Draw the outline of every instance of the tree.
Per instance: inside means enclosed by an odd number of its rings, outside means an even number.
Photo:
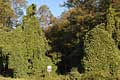
[[[45,28],[49,26],[50,26],[51,22],[51,20],[53,16],[51,12],[47,6],[45,5],[41,5],[43,6],[40,6],[37,13],[38,15],[41,26],[41,27]]]
[[[98,2],[97,0],[67,0],[64,5],[65,7],[66,5],[69,9],[69,6],[71,8],[72,7],[77,8],[81,8],[83,10],[88,12],[89,13],[94,14],[96,10]]]
[[[12,5],[13,9],[14,9],[15,13],[16,14],[18,18],[22,16],[23,14],[23,10],[21,9],[26,7],[26,0],[13,0],[11,1]]]
[[[1,18],[0,22],[0,26],[9,27],[13,27],[13,24],[17,24],[16,23],[12,21],[17,19],[15,18],[18,18],[19,15],[19,18],[22,14],[23,15],[22,7],[25,6],[26,2],[25,1],[27,0],[0,0],[0,18]]]
[[[11,27],[12,21],[11,23],[11,18],[14,18],[15,16],[13,9],[11,7],[10,1],[9,0],[5,2],[2,0],[0,0],[0,19],[1,17],[0,22],[0,26],[4,27],[2,26],[7,27]]]
[[[25,77],[25,75],[31,76],[34,75],[38,75],[39,77],[43,75],[45,75],[46,71],[46,67],[49,65],[53,65],[52,64],[49,58],[45,56],[46,51],[48,50],[48,46],[47,41],[45,38],[44,34],[43,33],[41,28],[40,30],[39,23],[39,22],[35,16],[34,17],[36,10],[36,6],[33,4],[27,8],[27,16],[24,17],[23,22],[23,31],[21,35],[23,37],[24,43],[20,45],[22,46],[17,48],[17,51],[16,54],[12,54],[10,57],[10,63],[11,67],[15,70],[15,77]],[[20,64],[21,62],[21,67],[14,66],[17,64]],[[21,49],[19,53],[18,51],[19,51],[18,49]],[[17,63],[16,61],[15,59],[17,59]],[[19,43],[22,42],[21,40]],[[25,48],[23,49],[20,48]],[[22,62],[21,60],[22,57]],[[16,51],[15,49],[14,51]]]
[[[27,1],[28,0],[11,0],[11,4],[13,4],[11,6],[13,9],[16,17],[14,18],[12,18],[12,23],[13,21],[12,27],[16,27],[17,25],[21,25],[22,23],[22,17],[24,14],[24,9],[26,9],[27,5],[26,7]]]
[[[106,15],[107,20],[106,23],[107,21],[106,29],[112,36],[113,31],[114,33],[115,27],[115,12],[113,8],[111,7],[110,7],[107,12],[107,17]]]
[[[44,78],[48,75],[46,69],[48,65],[54,66],[53,67],[53,74],[55,70],[55,65],[53,65],[50,59],[45,55],[48,50],[49,50],[49,46],[47,41],[41,28],[39,25],[39,20],[35,17],[36,9],[36,5],[33,4],[27,8],[27,14],[23,19],[23,25],[21,26],[19,26],[14,30],[10,32],[1,31],[0,40],[1,43],[0,46],[2,49],[2,53],[0,54],[8,56],[7,63],[4,63],[8,65],[8,66],[6,71],[10,70],[8,69],[12,70],[12,73],[9,73],[13,76],[11,77],[23,77],[21,78],[30,77],[34,77],[36,76],[38,80],[42,78]],[[2,65],[2,61],[0,64],[1,65]]]
[[[75,7],[84,9],[90,12],[91,10],[93,13],[97,11],[98,12],[105,12],[109,7],[109,5],[112,5],[114,8],[119,9],[120,6],[118,5],[120,2],[119,0],[67,0],[64,4],[63,6],[67,6],[68,8]]]
[[[119,79],[119,74],[120,68],[119,70],[120,65],[119,64],[120,60],[119,51],[115,44],[115,43],[110,34],[106,31],[105,30],[105,26],[106,25],[102,24],[100,25],[99,25],[95,28],[88,32],[85,36],[84,44],[84,48],[85,54],[82,61],[83,61],[83,65],[85,70],[85,72],[83,76],[86,76],[85,78],[83,77],[83,79],[87,79],[86,80],[91,78],[94,79]]]

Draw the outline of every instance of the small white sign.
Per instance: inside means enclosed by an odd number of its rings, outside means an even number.
[[[52,71],[52,66],[47,66],[47,71],[50,72]]]

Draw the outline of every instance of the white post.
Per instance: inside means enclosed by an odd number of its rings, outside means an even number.
[[[50,73],[52,70],[52,66],[47,66],[47,71],[49,75],[50,78]]]

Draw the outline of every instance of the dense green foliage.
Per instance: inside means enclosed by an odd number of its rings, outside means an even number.
[[[68,8],[68,10],[62,13],[61,17],[54,17],[49,9],[46,5],[43,5],[37,10],[35,3],[26,8],[26,14],[22,18],[22,22],[19,24],[14,23],[13,19],[17,19],[19,15],[23,15],[21,11],[21,7],[25,6],[26,0],[18,0],[6,1],[0,0],[0,12],[1,10],[0,16],[1,20],[0,21],[0,75],[7,76],[5,77],[24,78],[30,80],[30,79],[37,80],[120,80],[120,18],[119,7],[120,0],[67,0],[63,6]],[[47,66],[52,66],[52,72],[48,73],[47,70]],[[20,10],[19,14],[18,6]],[[13,27],[17,27],[14,30]]]
[[[51,60],[47,57],[45,55],[46,51],[50,50],[49,49],[49,45],[48,47],[47,41],[42,30],[39,26],[39,23],[37,19],[33,13],[35,12],[34,9],[32,14],[32,11],[25,16],[23,20],[23,24],[22,27],[18,26],[16,30],[9,32],[1,32],[1,39],[0,43],[1,42],[0,46],[2,49],[1,55],[8,56],[8,63],[4,63],[8,65],[8,69],[12,69],[13,71],[13,77],[24,77],[38,75],[38,77],[44,77],[47,72],[46,69],[48,65],[49,65],[53,66],[53,72],[54,70],[54,66],[51,62]],[[33,5],[28,8],[29,11],[30,9],[32,10],[34,6]],[[4,35],[4,36],[2,35],[3,33]]]
[[[113,32],[115,28],[115,13],[114,9],[110,6],[109,10],[108,8],[106,19],[107,17],[107,23],[106,30],[112,35]]]
[[[76,0],[68,0],[65,4],[65,6],[71,7],[73,8],[69,8],[69,11],[65,12],[62,14],[60,19],[55,20],[55,22],[53,22],[53,25],[50,29],[49,27],[47,32],[45,30],[47,38],[51,40],[51,43],[50,43],[53,48],[52,52],[53,51],[58,52],[60,54],[61,52],[62,58],[61,56],[61,61],[57,63],[59,73],[63,74],[67,74],[70,80],[78,79],[83,80],[89,79],[93,80],[100,79],[119,79],[119,67],[120,69],[119,62],[120,58],[119,57],[119,48],[120,50],[119,41],[119,21],[120,19],[117,14],[116,10],[119,10],[119,8],[113,8],[116,6],[112,6],[118,2],[115,1],[113,2],[101,0],[100,5],[103,8],[99,7],[96,8],[99,8],[99,11],[95,11],[94,7],[96,6],[92,5],[91,5],[95,0],[85,0],[85,4],[80,0],[80,4],[76,2],[78,1]],[[87,6],[87,3],[92,3],[88,5],[92,6],[91,7]],[[90,13],[87,11],[92,10]],[[49,53],[55,55],[55,53],[53,52],[54,53]],[[76,70],[72,69],[76,68]],[[102,4],[104,3],[105,5]]]
[[[112,78],[118,78],[115,76],[119,76],[120,74],[119,75],[120,67],[119,63],[120,57],[120,53],[116,45],[115,46],[115,42],[111,37],[111,36],[108,32],[103,29],[99,28],[102,26],[103,26],[105,25],[100,25],[90,31],[86,34],[84,43],[85,57],[83,59],[83,63],[85,70],[85,74],[91,74],[96,80],[99,77],[107,78],[111,77]],[[92,76],[86,76],[89,78]],[[96,75],[98,76],[95,76]]]

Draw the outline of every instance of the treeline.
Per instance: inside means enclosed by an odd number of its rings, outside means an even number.
[[[0,0],[0,12],[1,10],[0,16],[1,20],[0,21],[0,74],[4,76],[9,77],[8,76],[16,78],[29,78],[37,80],[95,80],[99,79],[108,80],[112,79],[119,80],[120,78],[120,21],[120,5],[119,7],[120,1],[118,0],[68,0],[60,7],[66,7],[68,10],[62,13],[62,15],[58,18],[54,17],[48,7],[45,5],[40,6],[37,11],[35,3],[26,8],[26,14],[20,22],[19,19],[23,14],[22,9],[26,4],[25,0],[18,1],[20,0],[4,1]],[[49,74],[46,69],[50,64],[53,68],[52,72]],[[16,29],[12,28],[16,26]]]

